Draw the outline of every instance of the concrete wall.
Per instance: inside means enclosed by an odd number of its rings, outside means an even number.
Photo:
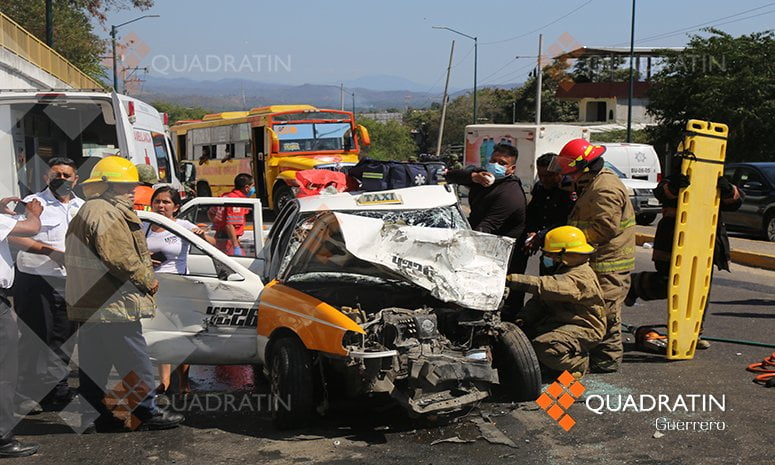
[[[69,85],[44,71],[31,63],[5,49],[0,46],[0,89],[39,89],[62,88],[70,88]]]

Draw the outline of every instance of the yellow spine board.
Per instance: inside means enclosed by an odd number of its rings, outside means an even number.
[[[690,186],[679,191],[668,294],[668,346],[667,357],[672,360],[693,359],[709,292],[720,200],[717,184],[718,178],[723,172],[728,131],[727,125],[691,119],[687,125],[688,135],[684,138],[683,149],[689,155],[683,159],[681,172],[690,178]]]

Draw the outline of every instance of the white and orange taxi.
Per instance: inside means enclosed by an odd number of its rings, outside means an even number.
[[[255,199],[197,198],[185,205],[179,217],[206,228],[213,208],[234,207],[249,208],[247,232],[254,246],[246,249],[248,256],[230,257],[173,222],[152,213],[140,212],[142,220],[161,225],[191,244],[186,275],[156,274],[160,282],[157,317],[142,322],[152,357],[159,362],[202,364],[263,364],[273,393],[285,408],[272,409],[278,428],[301,425],[333,395],[383,394],[391,396],[413,415],[450,413],[488,397],[497,386],[514,400],[533,400],[540,394],[540,371],[531,344],[517,326],[499,321],[506,271],[514,240],[472,231],[462,213],[454,190],[446,186],[420,186],[381,192],[343,193],[294,199],[281,210],[264,242],[260,202]]]

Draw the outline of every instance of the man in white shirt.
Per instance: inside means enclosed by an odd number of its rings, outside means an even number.
[[[18,221],[9,216],[15,214],[6,206],[11,202],[19,202],[19,198],[5,198],[0,200],[0,457],[20,457],[34,454],[39,449],[37,444],[23,444],[15,439],[12,430],[17,421],[14,416],[18,355],[18,329],[8,297],[8,290],[14,282],[13,262],[9,248],[7,238],[11,236],[28,236],[36,234],[40,229],[40,215],[43,207],[36,199],[26,204],[26,220]]]
[[[43,205],[40,230],[35,236],[10,238],[9,242],[20,250],[17,256],[14,292],[14,304],[17,315],[23,323],[19,345],[19,377],[17,392],[21,413],[37,413],[41,411],[36,401],[47,404],[59,404],[67,402],[72,398],[72,391],[67,384],[69,359],[73,348],[65,346],[65,342],[74,334],[75,325],[68,320],[64,296],[66,272],[64,266],[65,237],[70,222],[84,202],[73,194],[73,189],[78,180],[75,162],[67,158],[56,157],[49,161],[49,170],[43,179],[48,187],[40,192],[26,197],[24,201],[29,202],[35,199]]]

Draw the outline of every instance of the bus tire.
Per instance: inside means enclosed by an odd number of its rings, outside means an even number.
[[[290,186],[284,183],[280,183],[275,187],[273,199],[275,213],[278,214],[287,202],[294,200],[295,196]]]
[[[196,193],[197,197],[212,197],[212,191],[210,186],[207,181],[197,181],[196,186]]]

